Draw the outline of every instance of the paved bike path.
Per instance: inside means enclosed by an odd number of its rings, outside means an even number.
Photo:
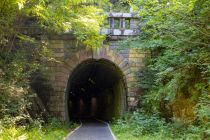
[[[98,120],[92,119],[91,120],[87,120],[83,121],[82,122],[81,126],[77,129],[64,140],[115,140],[115,139],[108,124],[104,122]]]

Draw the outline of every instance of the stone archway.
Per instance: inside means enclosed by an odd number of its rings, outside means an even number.
[[[131,13],[108,13],[110,28],[106,29],[101,29],[100,33],[106,35],[106,39],[100,48],[93,50],[87,48],[76,39],[72,32],[66,32],[61,34],[47,33],[47,36],[40,32],[35,31],[32,35],[35,35],[42,40],[43,37],[48,39],[46,43],[52,51],[56,62],[54,61],[48,62],[46,67],[48,68],[47,74],[43,73],[44,81],[41,77],[34,85],[38,89],[37,93],[43,101],[46,108],[52,116],[56,117],[63,121],[68,121],[68,114],[66,110],[67,106],[66,99],[66,90],[67,92],[69,78],[72,73],[79,64],[88,59],[95,59],[97,60],[104,59],[116,65],[121,71],[126,84],[125,85],[127,92],[127,105],[128,111],[134,110],[138,103],[138,96],[144,92],[134,85],[138,82],[138,76],[136,75],[144,66],[143,62],[145,57],[150,56],[149,52],[144,52],[140,50],[128,48],[121,48],[117,42],[120,40],[123,40],[138,35],[139,31],[137,27],[137,21],[136,23],[138,17]],[[125,19],[128,19],[130,28],[128,29],[125,28]],[[115,20],[121,20],[120,25],[117,25],[115,29]],[[40,84],[42,88],[40,90]]]
[[[127,90],[125,78],[124,74],[118,66],[112,62],[106,59],[87,59],[78,64],[75,69],[71,73],[68,82],[66,96],[66,112],[67,118],[76,119],[88,117],[94,117],[99,118],[105,120],[111,120],[112,118],[116,118],[120,116],[127,108]]]
[[[82,49],[72,54],[69,56],[65,54],[69,51],[62,51],[65,53],[60,53],[60,51],[56,54],[58,62],[53,62],[48,64],[48,66],[51,72],[49,72],[49,86],[52,87],[52,92],[51,90],[48,94],[44,94],[47,96],[46,105],[47,108],[52,115],[60,119],[60,120],[67,121],[69,120],[68,108],[67,97],[66,90],[67,92],[69,78],[78,65],[85,61],[89,59],[101,60],[102,59],[107,61],[115,65],[122,73],[125,85],[125,88],[127,92],[126,96],[127,111],[131,110],[135,108],[137,104],[136,96],[138,91],[137,90],[133,85],[136,81],[135,77],[135,73],[133,72],[133,68],[136,68],[137,65],[134,63],[136,65],[131,65],[133,61],[132,62],[133,56],[131,60],[131,58],[125,57],[119,53],[116,52],[108,48],[103,47],[98,50],[94,50],[94,51],[87,49]],[[62,48],[64,43],[59,41],[59,45],[57,42],[52,42],[52,47],[58,48]],[[129,52],[129,56],[130,55],[134,53]]]

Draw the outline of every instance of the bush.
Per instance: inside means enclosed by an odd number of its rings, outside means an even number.
[[[5,127],[2,125],[0,125],[1,126],[0,131],[0,140],[10,140],[14,139],[29,140],[35,140],[33,139],[40,140],[54,140],[63,139],[70,131],[76,127],[78,125],[73,123],[65,124],[54,118],[50,118],[48,123],[43,125],[43,121],[39,119],[37,119],[30,124],[31,125],[19,126],[20,127],[15,126]]]
[[[181,140],[185,139],[192,140],[198,140],[203,138],[204,131],[205,132],[210,127],[209,123],[208,125],[186,125],[186,124],[179,121],[178,121],[172,123],[168,123],[164,120],[160,118],[158,114],[154,115],[149,115],[144,112],[136,111],[138,112],[128,113],[126,114],[121,118],[113,121],[112,126],[112,128],[114,132],[118,139],[123,140],[128,138],[134,140],[140,139],[142,140],[147,139],[151,139],[158,140],[156,139],[166,140],[173,139]]]

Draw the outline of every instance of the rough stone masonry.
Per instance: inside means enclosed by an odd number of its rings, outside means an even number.
[[[99,48],[94,50],[85,48],[85,47],[78,43],[74,36],[70,33],[64,33],[61,35],[51,33],[47,35],[48,43],[49,48],[52,50],[57,61],[49,63],[47,67],[48,67],[49,71],[46,81],[39,81],[44,83],[45,90],[41,90],[39,94],[45,105],[50,114],[66,122],[69,118],[67,98],[67,90],[68,82],[69,78],[76,67],[81,63],[86,60],[91,59],[104,59],[109,61],[116,65],[122,72],[126,87],[126,93],[125,97],[127,105],[126,110],[134,110],[138,103],[138,96],[142,94],[142,90],[134,86],[138,79],[135,73],[144,68],[144,64],[143,63],[144,59],[150,55],[148,52],[143,52],[137,49],[120,48],[117,42],[130,37],[134,37],[139,34],[138,24],[138,17],[131,13],[108,13],[108,20],[109,28],[107,29],[102,28],[100,33],[107,36],[105,43]],[[42,33],[39,32],[40,39],[42,37]]]

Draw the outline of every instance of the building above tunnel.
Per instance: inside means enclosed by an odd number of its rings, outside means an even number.
[[[107,17],[107,22],[105,24],[105,28],[104,26],[101,30],[101,34],[112,36],[135,36],[139,34],[140,33],[138,20],[139,18],[140,17],[133,13],[117,13],[109,12],[111,13],[106,13]]]

